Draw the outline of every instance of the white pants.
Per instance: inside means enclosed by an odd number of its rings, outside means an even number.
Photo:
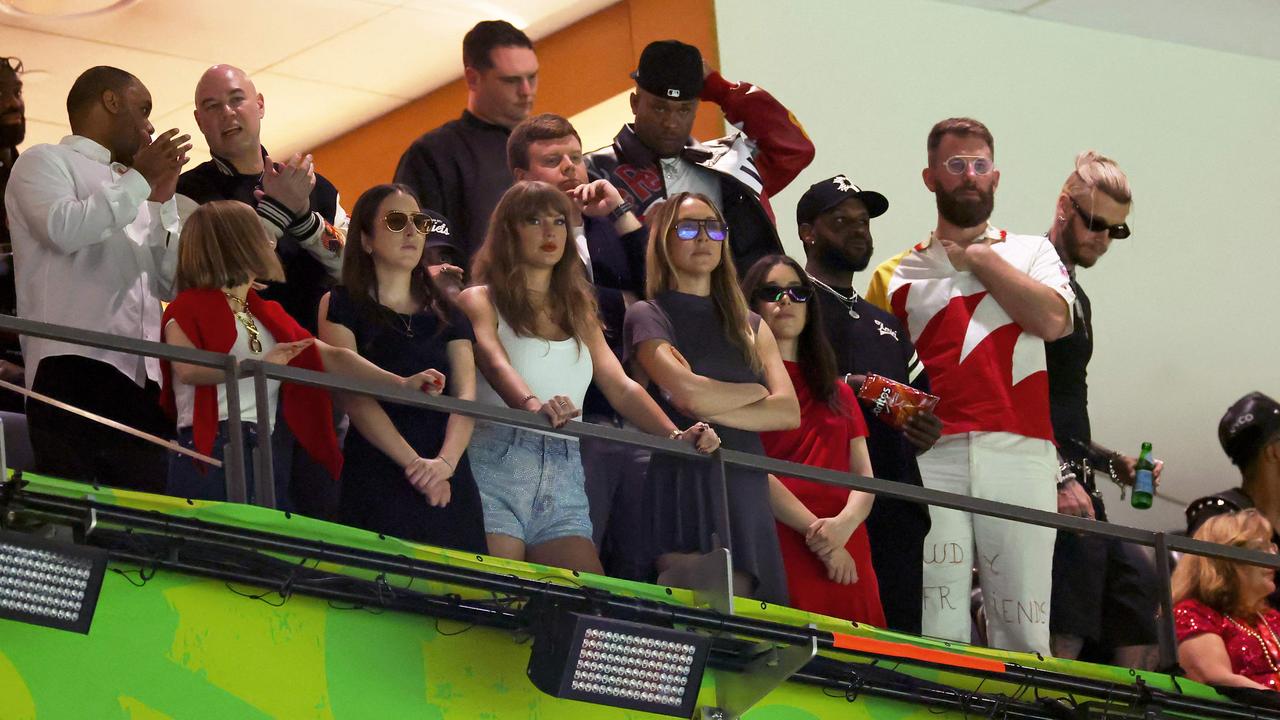
[[[924,542],[923,634],[967,643],[971,641],[970,599],[973,567],[977,567],[984,598],[988,645],[1001,649],[1051,654],[1049,625],[1053,554],[1056,530],[944,508],[930,507],[932,527]],[[1051,442],[1003,432],[979,432],[943,436],[933,448],[918,458],[925,488],[1056,512],[1057,455]]]

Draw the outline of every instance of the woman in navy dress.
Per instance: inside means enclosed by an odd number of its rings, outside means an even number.
[[[447,306],[422,261],[427,234],[445,231],[439,219],[420,210],[413,192],[405,186],[384,184],[364,192],[353,208],[344,260],[342,282],[321,300],[319,334],[327,343],[351,349],[392,373],[403,367],[433,367],[445,373],[446,391],[455,398],[475,399],[475,372],[471,327],[465,316]],[[486,552],[483,518],[479,494],[465,454],[474,424],[471,418],[349,395],[342,400],[352,425],[345,442],[339,520],[347,524],[419,542],[480,553]]]

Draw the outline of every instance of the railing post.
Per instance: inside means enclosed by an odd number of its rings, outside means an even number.
[[[255,466],[254,482],[257,504],[270,508],[276,508],[278,502],[275,494],[272,435],[272,407],[269,401],[268,388],[264,365],[261,361],[252,361],[253,377],[256,402],[257,428],[257,441],[254,454]]]
[[[227,354],[224,366],[228,422],[227,420],[228,441],[224,447],[224,474],[227,498],[229,502],[242,503],[247,502],[246,479],[244,473],[244,440],[240,421],[241,407],[239,394],[238,361],[234,356]]]
[[[715,536],[713,545],[723,548],[732,552],[730,517],[728,506],[727,478],[725,465],[722,454],[717,450],[712,457],[711,462],[710,484]]]
[[[1158,670],[1169,671],[1177,667],[1177,644],[1172,595],[1170,554],[1165,533],[1156,532],[1154,545],[1156,566],[1160,585],[1160,609],[1157,630],[1159,646],[1159,661]]]

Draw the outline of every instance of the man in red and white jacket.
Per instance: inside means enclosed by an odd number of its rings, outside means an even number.
[[[933,392],[941,397],[936,413],[943,422],[943,437],[918,461],[925,487],[1056,512],[1057,461],[1049,412],[1048,376],[1044,343],[1071,333],[1074,296],[1066,270],[1047,237],[1014,235],[989,224],[999,179],[990,131],[981,123],[968,118],[953,118],[936,124],[928,137],[928,165],[922,177],[938,203],[937,223],[928,240],[880,265],[865,299],[893,313],[904,324],[930,376]],[[978,566],[986,614],[989,646],[1050,655],[1050,588],[1055,533],[1052,529],[931,506],[932,527],[925,541],[923,634],[966,642],[970,640],[969,599],[973,566]]]
[[[592,179],[607,178],[641,217],[655,202],[680,192],[699,192],[709,197],[723,213],[730,229],[730,246],[739,274],[764,255],[783,252],[767,197],[784,189],[814,158],[815,148],[794,116],[770,94],[748,83],[731,83],[707,66],[697,48],[672,39],[650,43],[643,52],[634,78],[637,86],[630,99],[636,121],[621,128],[612,145],[590,153],[586,159]],[[690,136],[700,99],[718,104],[736,131],[706,143],[695,142]],[[639,277],[644,268],[634,268]]]

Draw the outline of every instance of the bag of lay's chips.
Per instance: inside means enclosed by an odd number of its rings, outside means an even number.
[[[874,374],[868,374],[856,396],[870,407],[874,416],[894,428],[901,430],[912,415],[923,410],[931,412],[938,405],[940,398],[918,390],[908,385]]]

